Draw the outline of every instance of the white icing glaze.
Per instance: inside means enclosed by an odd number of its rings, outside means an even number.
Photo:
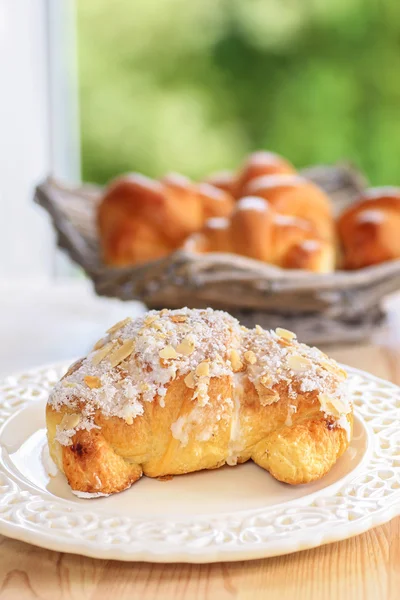
[[[189,178],[179,173],[174,172],[170,172],[172,173],[168,173],[163,179],[162,182],[168,184],[175,185],[184,188],[191,187],[192,183]]]
[[[76,490],[71,490],[73,494],[82,499],[93,499],[103,497],[107,497],[111,494],[107,494],[100,492],[93,492],[95,493],[84,492]]]
[[[312,252],[317,250],[321,248],[321,242],[317,240],[310,239],[302,241],[299,245],[302,248],[308,252]]]
[[[269,205],[267,201],[259,197],[255,196],[247,196],[242,198],[237,202],[236,207],[236,211],[247,210],[252,210],[260,212],[264,212],[269,210]]]
[[[265,151],[257,151],[251,154],[247,162],[256,165],[263,165],[274,164],[282,162],[282,158],[278,155],[272,152]]]
[[[159,182],[148,177],[140,173],[130,173],[127,175],[127,179],[135,183],[141,187],[147,189],[160,193],[162,193],[162,186]]]
[[[385,220],[385,216],[384,212],[378,209],[368,209],[359,213],[356,217],[356,221],[359,223],[377,223],[377,224],[381,223]]]
[[[230,431],[230,436],[228,446],[228,455],[225,462],[230,466],[236,465],[238,456],[243,448],[240,442],[241,433],[240,422],[241,399],[243,394],[243,386],[244,372],[238,372],[233,375],[232,387],[233,395],[233,408],[230,423],[231,424]]]
[[[206,222],[206,227],[212,229],[227,229],[229,225],[229,221],[227,218],[221,217],[213,217]]]
[[[208,183],[201,183],[198,185],[198,189],[200,193],[210,197],[214,200],[219,201],[223,201],[226,199],[226,195],[224,191]]]
[[[256,195],[258,190],[264,189],[268,189],[276,187],[285,186],[285,187],[290,186],[294,187],[302,184],[306,182],[304,178],[298,175],[288,174],[275,174],[271,175],[263,175],[254,179],[250,181],[247,188],[250,193]]]
[[[347,419],[346,414],[342,414],[337,421],[337,426],[341,428],[345,431],[347,436],[347,440],[350,441],[351,433],[351,429],[350,424]]]

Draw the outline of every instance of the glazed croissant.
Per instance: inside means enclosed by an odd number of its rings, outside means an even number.
[[[103,257],[106,264],[116,266],[139,264],[166,256],[179,247],[188,235],[201,228],[205,221],[210,217],[228,215],[232,211],[234,202],[230,195],[208,184],[195,185],[182,175],[170,174],[158,182],[136,173],[116,178],[108,187],[100,203],[98,210],[98,225]]]
[[[262,176],[270,175],[287,174],[295,175],[296,169],[286,160],[277,154],[267,151],[256,151],[247,156],[243,163],[236,172],[227,170],[222,171],[211,174],[206,180],[210,184],[228,193],[238,199],[246,195],[246,190],[251,181]]]
[[[400,188],[388,187],[372,188],[363,193],[360,199],[343,212],[338,221],[338,231],[343,251],[343,268],[348,269],[357,269],[400,258]]]
[[[256,196],[266,199],[275,209],[279,213],[304,219],[313,225],[315,231],[321,239],[333,241],[335,233],[335,225],[331,202],[323,190],[311,181],[298,175],[288,174],[280,174],[276,175],[268,175],[253,179],[249,182],[244,191],[246,195]]]
[[[183,247],[188,251],[200,253],[215,252],[225,252],[239,254],[284,268],[303,269],[321,273],[325,273],[333,271],[335,263],[335,250],[332,242],[321,237],[320,232],[312,221],[302,218],[278,213],[268,201],[262,198],[249,196],[239,200],[231,217],[227,218],[214,218],[207,221],[203,229],[186,240]]]
[[[352,407],[346,391],[346,373],[323,353],[298,342],[295,335],[287,330],[265,331],[258,326],[250,331],[227,313],[210,309],[193,310],[185,309],[153,311],[136,320],[127,319],[111,328],[106,337],[98,342],[88,356],[74,364],[53,390],[48,401],[46,416],[50,454],[60,470],[64,472],[73,492],[83,497],[95,497],[125,490],[144,474],[150,477],[181,474],[245,462],[251,459],[279,480],[292,484],[312,482],[327,473],[348,446],[352,433]]]

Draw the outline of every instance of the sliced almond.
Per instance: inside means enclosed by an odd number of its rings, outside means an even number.
[[[110,353],[114,346],[114,345],[111,341],[104,346],[98,350],[98,351],[91,359],[92,364],[97,365]]]
[[[134,341],[129,339],[125,341],[124,340],[123,344],[113,351],[108,357],[112,368],[113,368],[119,364],[125,359],[131,355],[134,349]]]
[[[265,331],[261,328],[261,326],[257,324],[256,323],[255,329],[256,333],[260,335],[261,334]]]
[[[160,312],[160,315],[163,316],[167,315],[169,311],[167,310],[169,309],[164,309],[166,308],[162,309]]]
[[[296,338],[296,334],[293,332],[289,330],[282,328],[278,327],[275,331],[278,336],[288,341],[291,341]]]
[[[125,423],[129,425],[133,424],[133,418],[132,416],[128,416],[124,418]]]
[[[116,332],[122,328],[126,325],[132,320],[131,317],[127,317],[126,319],[120,321],[111,327],[107,330],[107,333],[112,334]]]
[[[321,364],[321,365],[324,369],[333,374],[344,379],[347,378],[347,373],[341,368],[337,364],[328,362],[324,360]]]
[[[158,319],[157,315],[150,315],[145,318],[144,324],[147,326],[151,325],[151,324]]]
[[[101,387],[102,385],[101,381],[98,377],[94,376],[89,376],[89,375],[84,377],[84,381],[87,386],[91,389],[96,389]]]
[[[311,365],[311,361],[307,358],[300,355],[294,354],[295,355],[290,355],[287,360],[287,365],[288,363],[289,368],[297,372],[303,372],[309,369]]]
[[[193,389],[195,388],[195,380],[193,372],[189,372],[184,379],[185,384],[188,388]]]
[[[193,353],[195,346],[193,339],[189,337],[187,337],[176,347],[176,351],[179,353],[187,356]]]
[[[187,321],[187,317],[184,315],[173,315],[171,318],[171,320],[175,323],[183,323]]]
[[[236,349],[232,349],[230,353],[230,359],[232,366],[233,371],[236,372],[240,371],[243,367],[243,363],[237,350]]]
[[[78,414],[72,413],[70,414],[65,414],[62,419],[59,425],[60,429],[64,431],[66,430],[73,429],[78,425],[82,417]]]
[[[177,353],[174,347],[169,345],[163,348],[159,353],[160,358],[167,360],[168,359],[174,359],[178,357]]]
[[[266,375],[264,375],[260,377],[260,380],[259,380],[262,385],[267,388],[271,385],[272,381],[270,377]]]
[[[93,347],[93,350],[97,350],[103,347],[106,342],[107,338],[105,337],[103,337],[96,342]]]
[[[77,384],[76,383],[63,380],[62,383],[63,387],[72,388],[76,387]]]
[[[209,364],[207,361],[203,361],[197,365],[195,372],[198,377],[208,376],[209,374]]]
[[[247,363],[248,362],[250,364],[254,364],[257,362],[257,358],[255,353],[253,351],[249,350],[244,353],[244,357]]]

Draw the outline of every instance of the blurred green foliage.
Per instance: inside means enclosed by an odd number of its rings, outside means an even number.
[[[113,0],[79,0],[77,4],[83,165],[83,179],[102,183],[119,172],[137,170],[155,177],[173,169],[197,178],[216,170],[236,166],[248,151],[262,147],[282,153],[299,166],[347,159],[364,169],[372,184],[400,184],[400,0]]]

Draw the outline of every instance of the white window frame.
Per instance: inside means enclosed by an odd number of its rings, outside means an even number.
[[[80,178],[80,156],[75,31],[75,8],[73,0],[1,0],[0,5],[0,65],[1,83],[0,106],[0,279],[48,279],[72,273],[71,268],[65,259],[61,259],[55,248],[55,237],[47,217],[41,209],[33,205],[32,199],[34,186],[50,173],[69,182],[78,182]]]

